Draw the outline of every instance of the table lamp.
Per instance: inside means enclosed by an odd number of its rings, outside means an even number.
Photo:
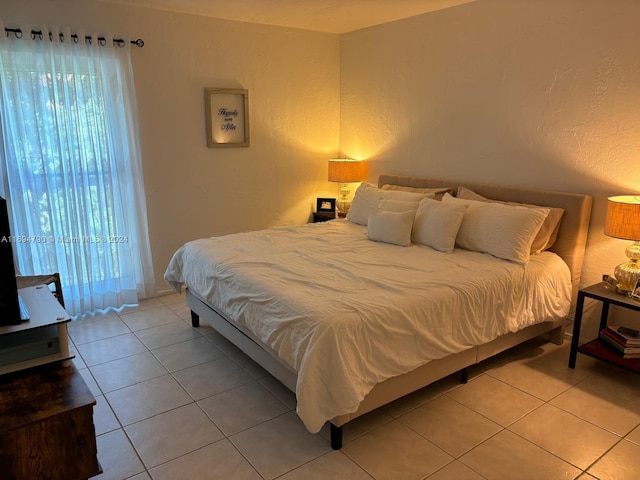
[[[627,294],[633,290],[640,275],[640,222],[640,196],[616,196],[608,198],[604,233],[609,236],[634,241],[625,250],[628,261],[617,266],[614,271],[617,282],[617,289],[619,293]]]
[[[330,159],[328,162],[328,180],[331,182],[336,182],[341,184],[339,191],[341,197],[336,201],[336,206],[338,217],[346,217],[351,204],[349,197],[350,193],[350,183],[359,182],[363,180],[365,175],[364,162],[350,159]]]

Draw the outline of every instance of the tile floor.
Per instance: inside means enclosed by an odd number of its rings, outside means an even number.
[[[192,329],[183,296],[171,295],[144,302],[138,307],[72,322],[69,330],[76,356],[75,362],[98,401],[94,411],[99,459],[105,471],[98,479],[313,479],[537,479],[640,479],[640,376],[580,355],[575,371],[567,368],[568,342],[559,347],[536,339],[472,368],[469,383],[461,385],[454,375],[361,418],[344,427],[344,447],[339,452],[330,450],[327,428],[317,435],[308,434],[295,414],[295,396],[208,326]]]

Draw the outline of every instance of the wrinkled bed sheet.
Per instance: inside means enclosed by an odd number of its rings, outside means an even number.
[[[570,271],[560,257],[548,251],[534,256],[526,266],[498,259],[489,255],[457,249],[451,255],[418,245],[403,247],[366,240],[366,228],[341,219],[328,222],[229,235],[192,241],[181,247],[174,255],[165,273],[165,280],[178,291],[185,285],[227,319],[247,328],[298,373],[296,390],[298,414],[310,432],[317,433],[325,422],[339,415],[354,412],[362,400],[377,383],[412,370],[428,362],[490,341],[501,335],[537,323],[565,318],[569,312],[571,293]]]

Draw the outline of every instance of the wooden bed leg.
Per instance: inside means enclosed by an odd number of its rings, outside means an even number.
[[[191,319],[192,327],[199,327],[199,315],[197,314],[192,310],[191,311]]]
[[[466,384],[468,381],[468,368],[462,368],[464,369],[460,370],[460,382],[464,384]]]
[[[557,345],[562,345],[564,339],[565,327],[561,326],[549,331],[549,341]]]
[[[330,422],[330,427],[331,445],[332,449],[336,450],[340,450],[342,446],[343,426],[338,427],[331,423]]]

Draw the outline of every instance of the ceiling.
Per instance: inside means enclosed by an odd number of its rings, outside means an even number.
[[[240,21],[297,28],[339,34],[344,33],[470,2],[476,0],[97,0],[109,3],[115,3]]]

